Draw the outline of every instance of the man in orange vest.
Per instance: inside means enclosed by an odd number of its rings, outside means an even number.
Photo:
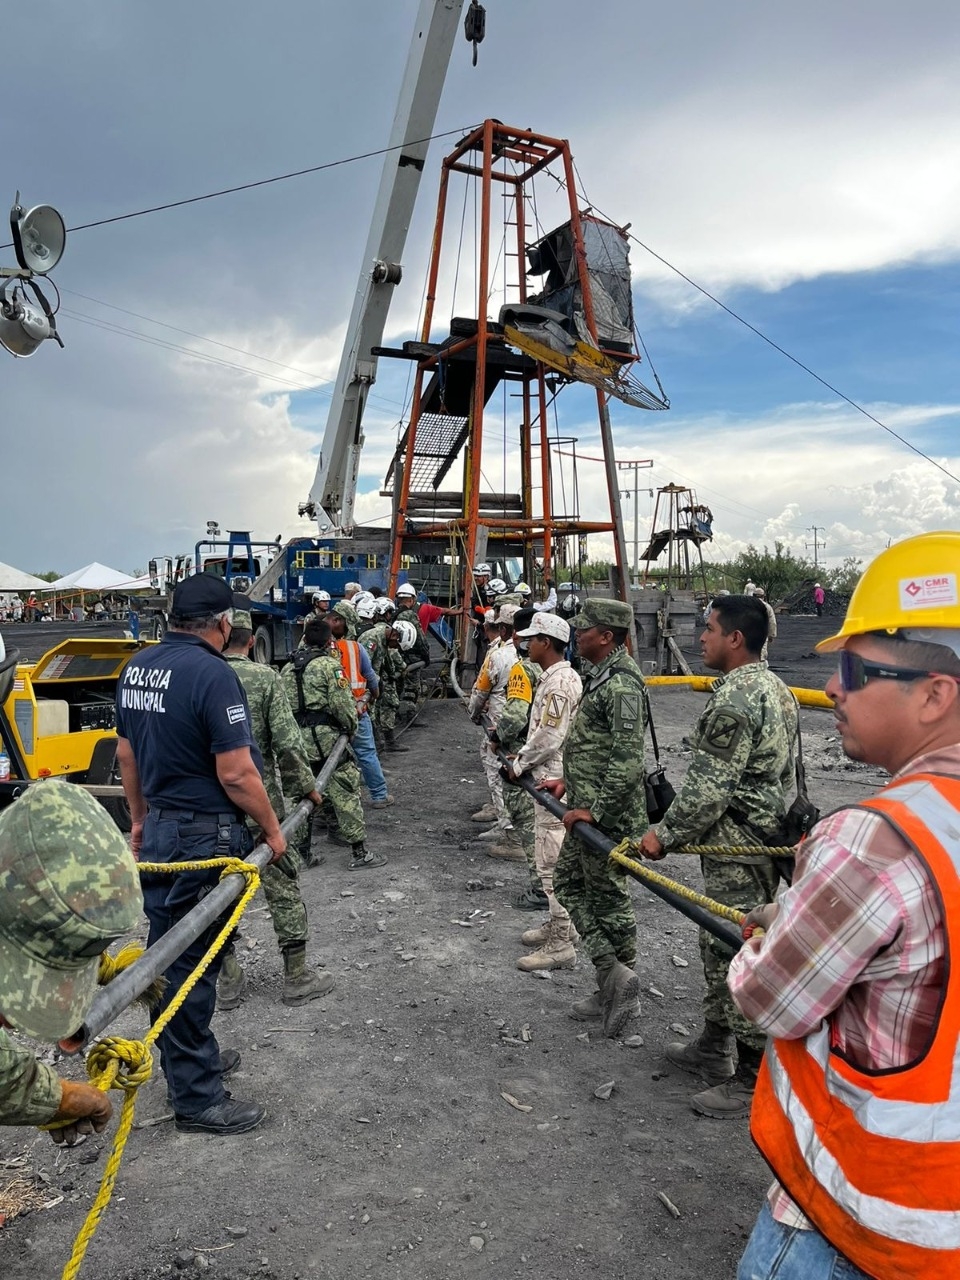
[[[344,676],[349,682],[357,704],[358,728],[350,742],[364,782],[371,794],[371,808],[383,809],[394,805],[394,797],[388,793],[387,783],[378,757],[368,704],[380,694],[380,681],[363,646],[348,636],[349,620],[342,601],[326,617],[330,624],[334,645],[339,655]]]
[[[888,770],[892,777],[876,796],[825,817],[798,848],[795,878],[778,902],[749,913],[744,931],[749,940],[730,965],[728,984],[740,1011],[770,1035],[751,1114],[751,1133],[776,1177],[740,1265],[738,1280],[930,1279],[960,1275],[960,968],[955,959],[960,943],[960,531],[923,534],[887,548],[866,570],[852,596],[842,628],[817,649],[838,654],[838,669],[826,686],[845,754]]]

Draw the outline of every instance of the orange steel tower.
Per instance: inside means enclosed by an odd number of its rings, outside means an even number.
[[[614,535],[617,595],[628,600],[628,569],[608,401],[611,395],[643,409],[666,409],[667,398],[646,389],[629,371],[640,360],[634,331],[626,232],[578,208],[573,162],[568,142],[488,121],[460,141],[443,165],[420,340],[375,352],[417,362],[409,421],[384,484],[394,503],[390,590],[394,591],[402,560],[444,556],[461,571],[457,589],[468,613],[473,595],[472,569],[477,559],[522,558],[527,581],[533,581],[534,566],[549,576],[559,542],[594,532]],[[607,490],[606,507],[587,520],[555,503],[548,412],[558,391],[575,382],[594,387]],[[436,314],[452,175],[478,185],[475,313],[439,327]],[[505,433],[507,400],[516,420],[511,448],[517,448],[516,492],[497,492],[483,484],[484,451],[496,431]],[[547,168],[565,190],[568,219],[545,236],[535,225],[532,181]],[[515,279],[504,281],[498,314],[489,316],[496,267],[512,261]],[[503,390],[504,423],[495,422],[487,406],[498,387]],[[440,487],[462,455],[460,488]],[[495,191],[505,211],[494,229]],[[531,287],[530,277],[542,276],[542,288]]]

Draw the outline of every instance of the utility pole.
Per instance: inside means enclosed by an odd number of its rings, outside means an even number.
[[[820,538],[818,541],[818,535],[825,533],[825,527],[813,525],[805,531],[813,534],[813,540],[814,566],[816,570],[819,566],[819,555],[821,551],[825,550],[825,543]],[[805,546],[809,550],[811,545],[808,541]]]
[[[634,503],[633,526],[633,587],[639,586],[639,526],[638,503],[640,489],[638,471],[643,468],[652,468],[654,460],[632,460],[630,461],[616,461],[617,470],[629,470],[633,471],[632,488],[622,492],[622,497],[627,498],[633,495]],[[647,489],[648,493],[652,494],[653,490]]]

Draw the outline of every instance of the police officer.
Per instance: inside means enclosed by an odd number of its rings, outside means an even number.
[[[245,820],[249,815],[278,860],[286,852],[286,842],[262,781],[262,758],[253,740],[246,696],[222,653],[230,637],[233,597],[227,583],[211,575],[199,573],[182,581],[173,592],[169,628],[160,644],[137,653],[125,666],[117,691],[117,757],[132,818],[131,848],[146,861],[171,862],[227,855],[244,856],[254,848],[254,838]],[[258,1104],[232,1099],[223,1087],[221,1075],[238,1064],[239,1055],[230,1051],[222,1057],[210,1026],[222,951],[203,974],[158,1042],[178,1130],[226,1134],[244,1133],[260,1123],[266,1111]],[[149,946],[159,939],[219,881],[219,868],[206,872],[143,876],[145,908],[150,923]],[[172,999],[213,940],[220,926],[214,922],[167,969],[168,986],[157,1013]]]
[[[82,1024],[96,991],[100,952],[136,925],[142,904],[137,868],[125,841],[106,812],[85,790],[67,783],[50,781],[33,787],[0,814],[0,1028],[13,1025],[20,1032],[48,1042],[71,1037]],[[19,1047],[0,1029],[0,1125],[57,1124],[51,1135],[55,1142],[73,1145],[80,1134],[103,1131],[113,1111],[108,1095],[88,1084],[62,1079],[29,1050]]]

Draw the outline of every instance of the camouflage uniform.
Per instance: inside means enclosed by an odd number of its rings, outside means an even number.
[[[342,600],[335,605],[332,612],[344,618],[346,625],[346,639],[357,640],[358,616],[354,607],[347,600]]]
[[[314,790],[314,776],[309,767],[300,730],[294,719],[277,672],[244,656],[228,654],[227,659],[246,693],[249,706],[251,733],[263,756],[263,782],[274,811],[282,821],[286,811],[283,792],[297,801]],[[300,889],[296,853],[288,853],[281,862],[268,867],[262,877],[263,889],[280,948],[307,941],[307,913]],[[308,818],[303,824],[309,837],[310,823]],[[294,841],[303,834],[303,826],[296,834]],[[276,774],[279,767],[282,790]]]
[[[597,826],[614,841],[636,836],[647,828],[644,782],[644,701],[640,669],[622,646],[594,667],[584,663],[583,692],[563,748],[563,776],[566,783],[565,803],[570,807],[589,809]],[[553,879],[556,896],[567,909],[581,938],[584,951],[593,961],[613,955],[624,965],[632,967],[636,958],[636,917],[624,875],[610,866],[608,859],[568,833],[564,839]]]
[[[396,727],[398,710],[400,703],[400,691],[406,667],[403,656],[400,650],[387,645],[380,675],[381,682],[379,696],[374,706],[376,720],[381,729],[389,735]]]
[[[100,949],[135,926],[143,908],[137,868],[126,841],[104,808],[84,790],[69,783],[49,781],[33,787],[0,814],[0,1012],[22,1032],[50,1042],[74,1033],[84,1020],[97,988]],[[0,1125],[32,1125],[50,1122],[60,1107],[63,1086],[58,1075],[0,1029]]]
[[[582,693],[581,679],[566,660],[547,666],[540,677],[532,705],[527,740],[512,764],[514,775],[530,772],[535,781],[560,776],[563,770],[562,748],[570,729],[571,719]],[[565,833],[562,822],[538,804],[534,817],[536,866],[540,881],[547,898],[550,915],[556,920],[569,921],[568,910],[558,901],[554,891],[554,874]]]
[[[534,691],[541,674],[541,668],[527,657],[520,655],[510,671],[507,683],[505,705],[496,726],[496,737],[504,752],[514,755],[521,749],[526,740]],[[504,805],[525,854],[533,888],[540,889],[535,856],[534,825],[536,804],[532,797],[524,788],[510,786],[503,789]]]
[[[339,657],[327,651],[311,650],[314,655],[302,672],[304,703],[307,712],[325,714],[330,722],[301,727],[306,757],[313,761],[323,761],[340,735],[345,733],[350,739],[357,730],[358,720],[356,702],[348,681],[343,677]],[[336,815],[341,836],[352,846],[365,841],[365,825],[361,802],[361,775],[351,756],[346,752],[326,785],[324,795],[330,802]],[[281,672],[281,682],[296,719],[299,714],[300,702],[296,672],[292,661]]]
[[[691,844],[762,846],[763,835],[775,832],[786,811],[785,788],[793,778],[793,756],[798,720],[795,700],[783,682],[763,665],[751,662],[718,679],[694,732],[694,753],[684,783],[656,832],[665,850]],[[779,876],[769,854],[733,858],[701,858],[706,895],[720,902],[744,911],[774,900]],[[700,945],[707,988],[703,1004],[705,1020],[733,1031],[740,1042],[762,1051],[767,1037],[738,1013],[725,983],[731,953],[711,935],[701,929]]]

